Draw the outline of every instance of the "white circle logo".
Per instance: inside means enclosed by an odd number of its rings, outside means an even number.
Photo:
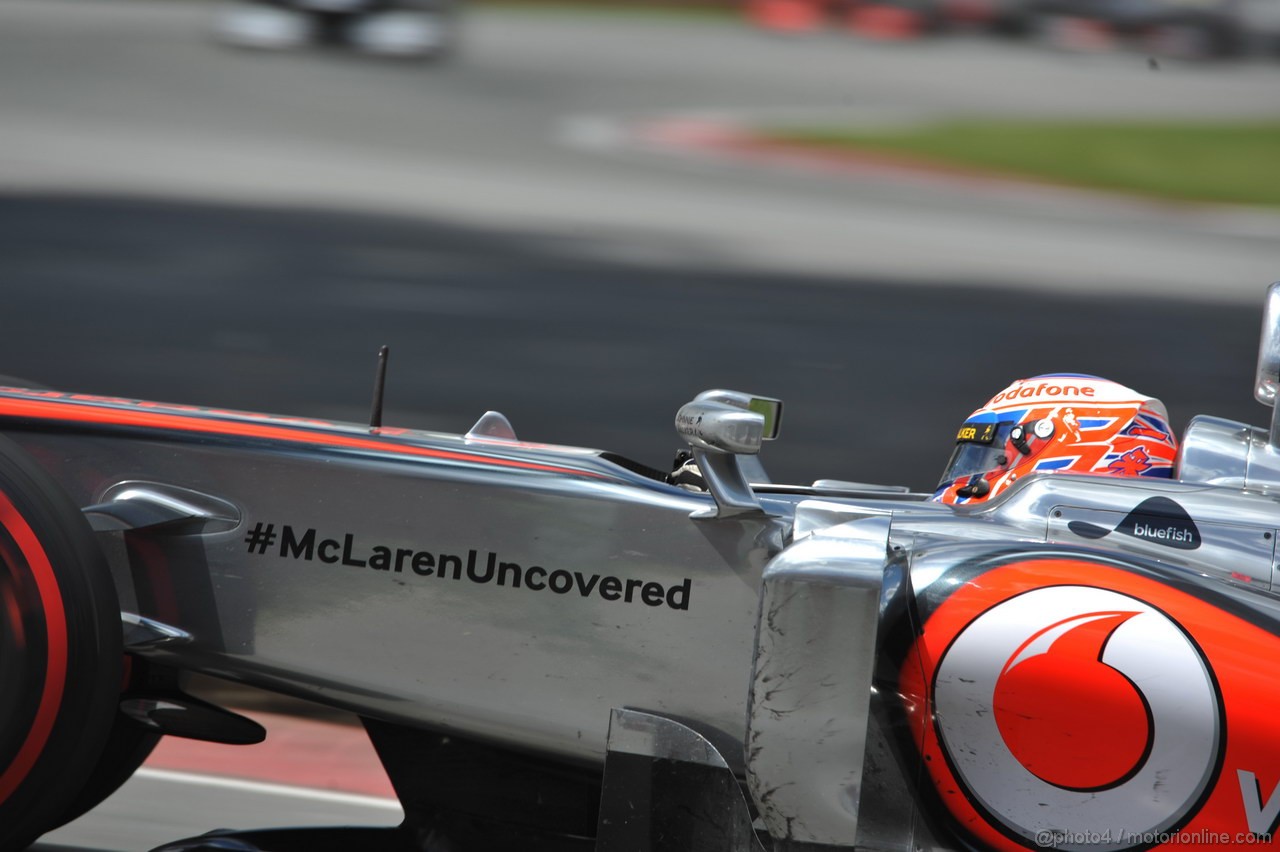
[[[1222,736],[1220,704],[1214,680],[1199,650],[1171,619],[1143,601],[1119,593],[1086,586],[1056,586],[1029,591],[985,611],[959,634],[938,664],[934,687],[936,725],[945,755],[974,800],[1013,835],[1043,846],[1045,837],[1081,837],[1105,830],[1104,840],[1086,847],[1098,851],[1145,845],[1141,838],[1174,828],[1197,803],[1214,777]],[[1062,841],[1061,849],[1087,848]]]

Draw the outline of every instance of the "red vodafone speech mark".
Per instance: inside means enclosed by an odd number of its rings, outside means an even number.
[[[1153,731],[1147,702],[1131,680],[1101,660],[1105,644],[1115,630],[1137,612],[1102,613],[1074,616],[1037,633],[1011,657],[996,684],[993,707],[999,731],[1014,757],[1030,772],[1050,784],[1071,790],[1102,790],[1128,779],[1149,753]],[[1046,651],[1025,657],[1024,651],[1034,640],[1054,631],[1059,633]]]
[[[1240,843],[1254,829],[1248,813],[1263,810],[1277,787],[1280,741],[1275,732],[1275,708],[1280,706],[1280,670],[1268,662],[1280,658],[1280,626],[1239,606],[1223,606],[1208,585],[1202,595],[1111,562],[1070,554],[1002,560],[955,587],[928,616],[899,674],[899,690],[928,778],[953,828],[983,847],[1014,852],[1037,848],[1035,823],[1017,816],[1037,810],[1049,812],[1054,826],[1064,833],[1111,830],[1110,842],[1053,840],[1059,850],[1167,849],[1178,852],[1221,850],[1224,836]],[[1088,615],[1126,612],[1130,609],[1150,611],[1119,623],[1103,645],[1103,660],[1125,670],[1151,706],[1156,745],[1132,779],[1096,792],[1066,790],[1026,770],[1034,755],[1021,740],[1011,745],[1014,724],[997,725],[994,694],[1015,703],[1027,685],[1002,681],[1023,663],[1047,654],[1051,640],[1027,641],[1056,626],[1066,633]],[[1039,787],[1023,811],[1010,810],[1010,798],[1023,791],[1015,784],[994,785],[986,799],[977,796],[966,767],[950,757],[941,738],[944,722],[939,710],[938,667],[964,640],[1015,601],[1042,594],[1042,601],[1070,594],[1070,590],[1099,590],[1095,598],[1115,602],[1054,616],[1044,606],[1042,622],[1029,613],[1024,634],[992,661],[989,698],[952,717],[948,724],[971,723],[974,730],[989,713],[992,738],[967,743],[985,761],[996,747],[1011,754],[1011,764]],[[1186,698],[1207,679],[1222,729],[1211,761],[1158,755],[1162,735],[1168,747],[1171,725],[1174,749],[1185,749],[1206,732],[1203,721],[1186,728]],[[1053,758],[1069,756],[1068,742],[1092,751],[1088,738],[1109,738],[1111,722],[1088,729],[1095,692],[1090,666],[1063,732],[1075,728],[1086,736],[1059,740]],[[1151,833],[1133,834],[1115,831],[1125,814],[1137,815],[1169,802],[1168,785],[1181,783],[1188,792],[1178,797],[1172,816]],[[1152,664],[1169,655],[1172,646],[1191,642],[1202,663],[1152,679]],[[1144,650],[1132,646],[1137,623],[1145,619],[1151,627],[1176,625],[1183,639]],[[1059,800],[1111,805],[1116,817],[1100,822],[1072,807],[1036,807],[1055,791]],[[1157,762],[1165,763],[1158,786],[1135,785],[1136,778],[1152,773]],[[1037,770],[1055,781],[1070,780],[1064,769],[1049,770],[1037,765]],[[1125,690],[1117,687],[1113,701],[1124,716]],[[1242,798],[1241,777],[1255,782]],[[1128,757],[1109,767],[1108,773],[1119,772]],[[1065,681],[1066,668],[1057,667],[1055,676]],[[1038,688],[1054,688],[1041,678]],[[1127,734],[1120,745],[1131,749]]]

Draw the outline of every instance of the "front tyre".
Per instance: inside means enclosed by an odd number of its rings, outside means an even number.
[[[147,759],[163,736],[158,731],[144,726],[121,711],[117,702],[114,719],[98,762],[88,774],[76,798],[49,828],[55,828],[78,818],[94,808],[121,787]],[[151,665],[142,659],[126,656],[123,694],[119,697],[122,702],[133,689],[147,686]]]
[[[22,849],[60,821],[98,761],[115,715],[121,680],[122,640],[117,596],[104,559],[83,516],[51,478],[11,441],[0,437],[0,850]]]

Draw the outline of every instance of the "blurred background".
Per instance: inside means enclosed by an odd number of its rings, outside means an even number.
[[[763,457],[776,480],[839,478],[933,488],[963,417],[1014,379],[1052,371],[1098,373],[1165,400],[1179,430],[1197,412],[1264,423],[1251,391],[1263,291],[1280,276],[1280,0],[1181,3],[1170,0],[754,0],[746,4],[585,3],[569,5],[320,0],[234,5],[192,0],[3,0],[0,4],[0,373],[60,389],[346,420],[367,418],[377,346],[391,345],[386,424],[461,433],[487,409],[504,411],[524,440],[599,447],[664,467],[679,444],[671,425],[676,408],[703,388],[728,387],[785,399],[783,437]]]

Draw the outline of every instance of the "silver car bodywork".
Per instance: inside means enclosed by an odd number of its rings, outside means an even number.
[[[84,406],[132,415],[134,407],[86,400],[8,397],[4,402],[40,411],[39,430],[8,432],[106,526],[114,504],[222,505],[212,518],[157,527],[149,557],[116,560],[117,583],[140,616],[178,629],[185,637],[147,646],[147,653],[179,655],[183,665],[361,712],[544,750],[577,760],[602,760],[610,708],[626,704],[704,718],[728,729],[741,724],[761,570],[781,542],[781,524],[770,522],[743,539],[741,525],[701,525],[687,519],[710,499],[657,483],[586,451],[416,432],[370,435],[366,429],[268,424],[225,415],[210,434],[204,414],[148,410],[166,429],[69,428]],[[240,426],[270,434],[261,440],[234,433]]]
[[[646,823],[657,812],[621,817],[616,809],[636,788],[610,781],[656,762],[726,779],[703,815],[719,833],[698,848],[917,848],[1030,843],[1062,815],[1030,816],[1013,792],[990,791],[991,766],[956,751],[957,731],[982,733],[986,709],[947,711],[974,678],[947,681],[949,671],[986,671],[987,661],[962,659],[964,627],[932,658],[927,644],[956,602],[1020,565],[1065,565],[1066,586],[1119,596],[1088,576],[1123,576],[1124,599],[1159,632],[1164,604],[1129,589],[1161,588],[1187,608],[1205,604],[1274,637],[1280,617],[1275,541],[1280,528],[1280,460],[1275,432],[1205,417],[1191,422],[1173,481],[1060,475],[1030,476],[987,505],[950,508],[901,491],[831,481],[800,488],[769,483],[755,460],[767,421],[742,394],[708,392],[681,411],[676,423],[706,478],[706,488],[679,487],[661,473],[599,451],[522,443],[500,415],[487,414],[467,436],[357,426],[44,391],[0,389],[0,425],[83,509],[107,552],[123,609],[128,652],[166,666],[201,672],[347,709],[380,724],[458,738],[584,771],[604,781],[597,849],[682,848]],[[1234,783],[1224,743],[1209,734],[1217,764],[1189,772],[1178,802],[1164,811],[1159,786],[1141,799],[1158,813],[1125,829],[1161,832],[1213,814],[1204,797]],[[1152,740],[1133,773],[1185,771],[1160,765],[1170,729],[1193,741],[1207,728],[1193,710],[1163,710],[1158,686],[1141,684]],[[1280,372],[1280,290],[1272,288],[1260,361],[1258,398],[1272,401]],[[1219,645],[1174,620],[1201,647],[1213,685],[1236,676],[1214,663]],[[1051,846],[1113,850],[1144,844],[1059,835]],[[1217,719],[1239,733],[1259,724],[1224,698]],[[1265,789],[1239,825],[1261,834]],[[948,791],[930,758],[941,754],[963,792]],[[1090,793],[1095,799],[1131,795],[1124,778]],[[971,621],[999,619],[1012,593]]]

